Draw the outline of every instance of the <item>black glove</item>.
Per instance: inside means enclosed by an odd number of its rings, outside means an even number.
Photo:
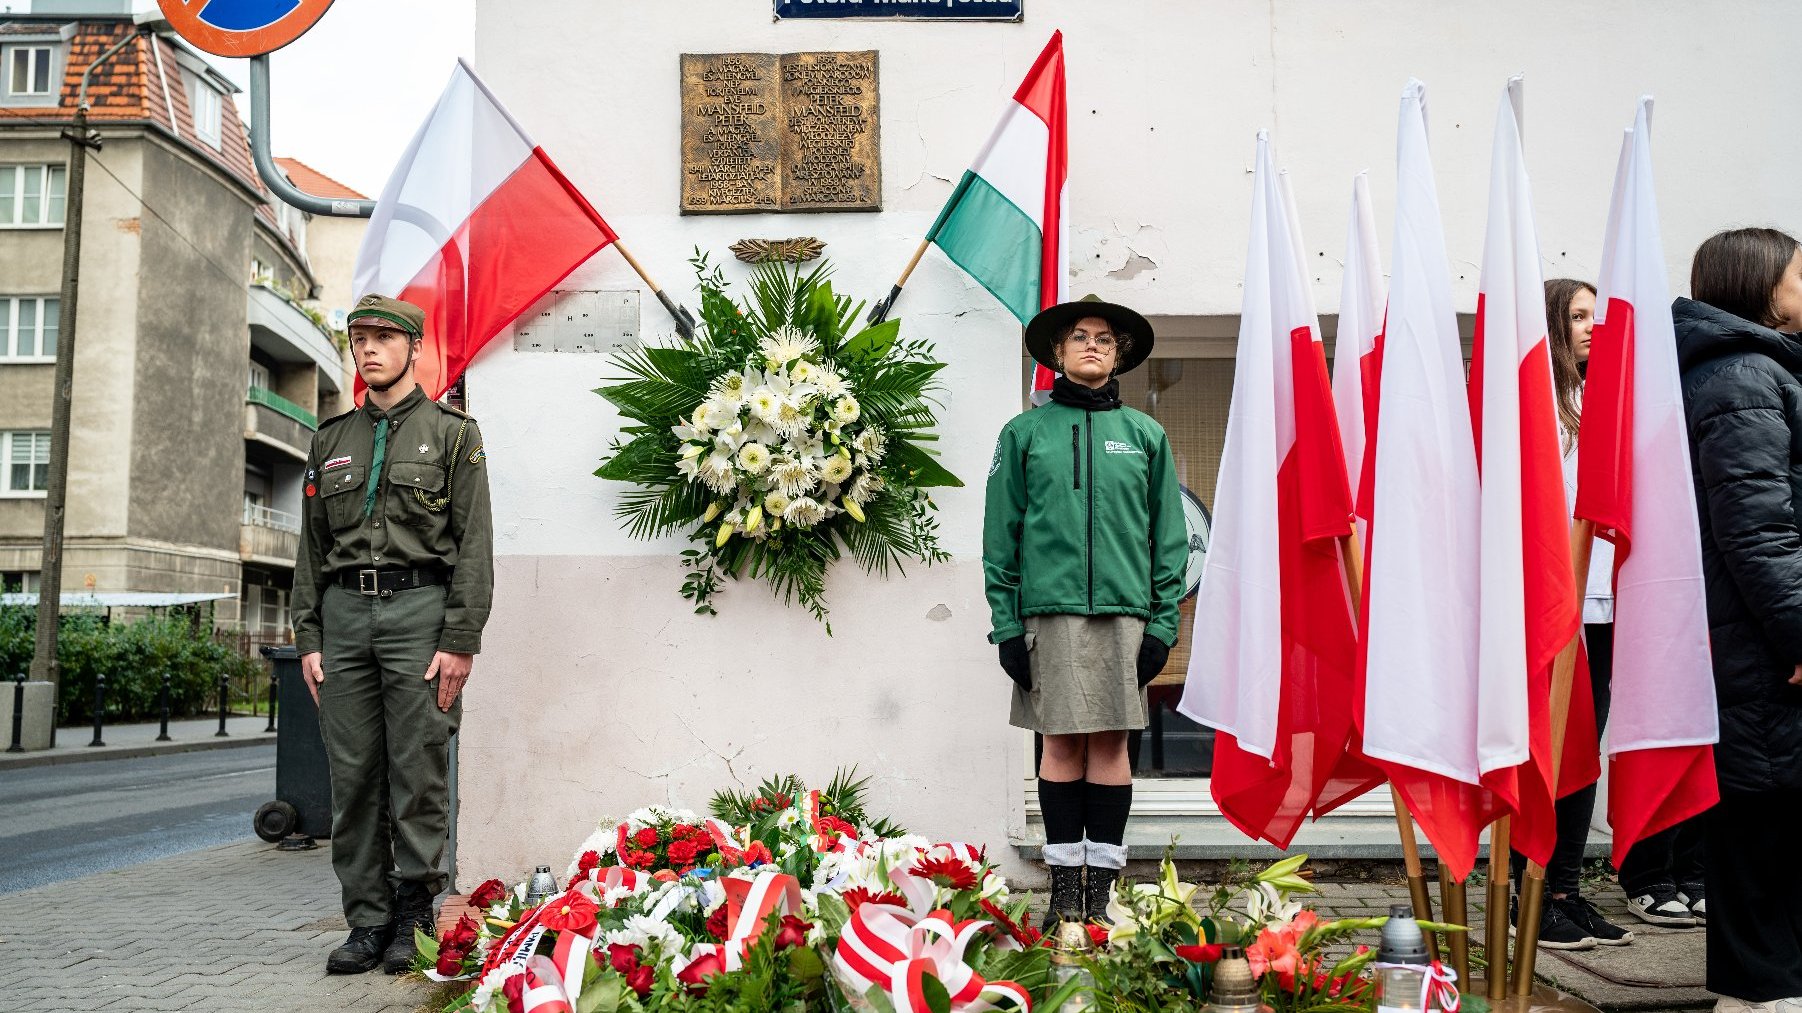
[[[1004,671],[1023,691],[1030,692],[1032,688],[1029,653],[1024,634],[998,643],[999,662]]]
[[[1162,671],[1168,659],[1170,648],[1155,636],[1145,635],[1142,640],[1137,657],[1137,679],[1138,685],[1142,690]]]

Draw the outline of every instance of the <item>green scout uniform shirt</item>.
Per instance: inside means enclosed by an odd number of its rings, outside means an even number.
[[[386,413],[370,403],[320,425],[308,457],[300,543],[291,602],[297,651],[303,654],[322,650],[321,595],[344,571],[441,567],[452,569],[439,650],[476,654],[492,600],[492,537],[489,492],[483,440],[473,419],[414,390]],[[389,424],[379,461],[377,453],[378,425],[385,419]]]

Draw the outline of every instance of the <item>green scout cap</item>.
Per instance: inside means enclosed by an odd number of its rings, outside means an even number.
[[[422,335],[425,318],[424,311],[416,305],[396,299],[372,293],[362,297],[348,315],[347,326],[385,326],[395,328],[413,335]]]

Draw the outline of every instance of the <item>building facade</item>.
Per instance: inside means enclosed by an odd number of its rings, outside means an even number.
[[[341,350],[312,300],[316,281],[306,258],[306,216],[268,201],[257,179],[230,82],[155,21],[131,17],[129,1],[49,4],[70,14],[0,15],[0,329],[0,577],[10,589],[36,590],[50,446],[51,395],[59,328],[69,143],[58,134],[74,113],[82,71],[116,41],[133,38],[89,80],[90,122],[103,144],[87,158],[63,576],[64,590],[202,592],[229,595],[215,615],[218,623],[263,640],[285,639],[305,454],[321,413],[337,411],[348,383]]]

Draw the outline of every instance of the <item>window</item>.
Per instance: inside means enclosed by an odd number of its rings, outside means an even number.
[[[0,571],[0,593],[36,593],[39,588],[39,579],[40,575],[38,571]]]
[[[268,390],[272,389],[271,374],[267,366],[254,360],[249,363],[248,380],[248,386],[252,389],[259,389]]]
[[[11,99],[47,98],[52,95],[53,86],[61,83],[54,80],[56,48],[48,45],[15,45],[5,49],[6,96]]]
[[[51,361],[55,358],[60,316],[60,300],[56,297],[12,296],[0,298],[0,360]]]
[[[0,495],[29,495],[45,492],[48,486],[51,436],[48,431],[12,431],[0,433]]]
[[[59,226],[63,223],[66,198],[66,168],[61,165],[0,165],[0,227],[28,227]]]
[[[216,149],[222,147],[222,98],[220,93],[196,74],[188,73],[184,75],[188,93],[195,134],[200,139]]]

